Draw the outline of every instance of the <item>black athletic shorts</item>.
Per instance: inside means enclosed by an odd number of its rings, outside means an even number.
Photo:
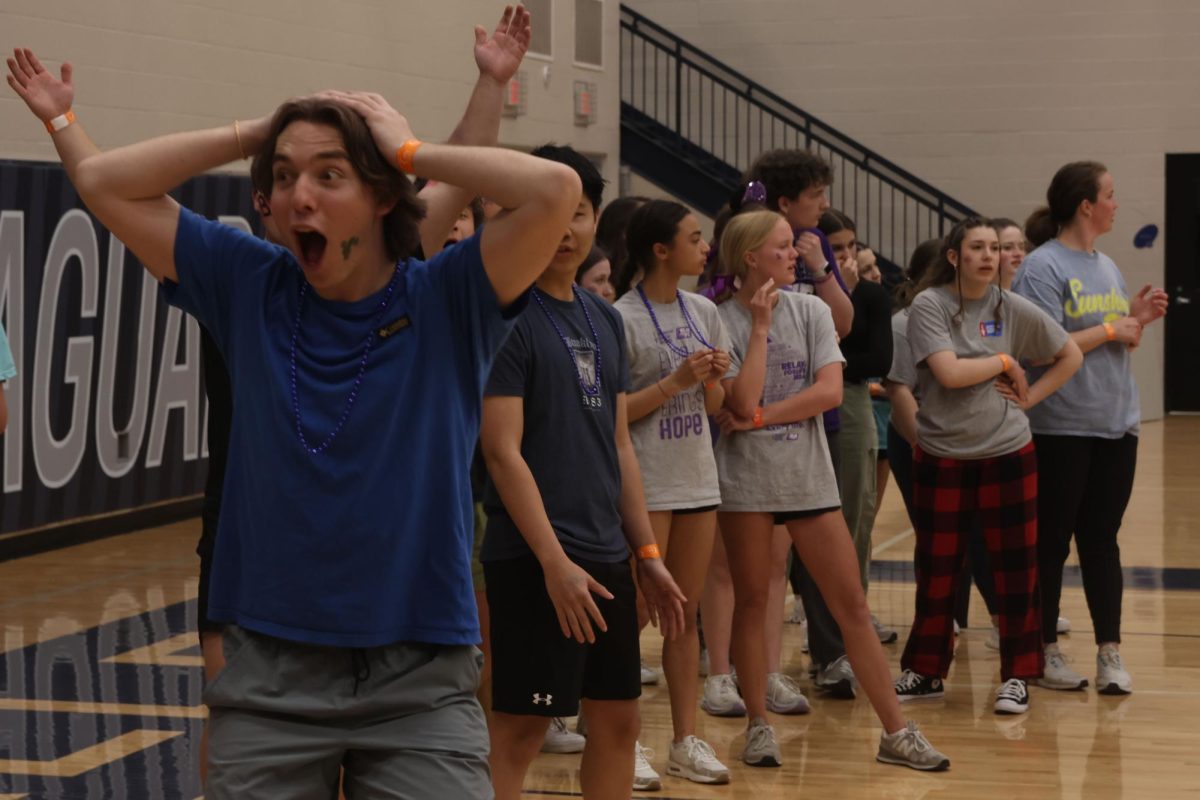
[[[597,638],[595,644],[580,643],[563,635],[538,560],[532,556],[484,563],[490,618],[493,694],[492,710],[512,714],[552,717],[572,716],[578,712],[580,699],[603,700],[633,700],[641,696],[639,631],[636,608],[636,590],[629,561],[609,563],[573,559],[615,597],[611,601],[592,595],[609,630],[602,632],[592,623]]]
[[[790,521],[815,517],[833,511],[840,510],[841,506],[833,506],[822,508],[783,512],[773,512],[773,521],[775,525],[783,525]]]

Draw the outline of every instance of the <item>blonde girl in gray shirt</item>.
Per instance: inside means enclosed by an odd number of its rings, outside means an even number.
[[[758,211],[741,214],[729,222],[721,241],[721,263],[734,277],[739,289],[719,310],[732,339],[731,366],[724,379],[725,409],[717,416],[723,429],[716,451],[722,500],[720,526],[734,584],[733,653],[750,722],[742,758],[750,766],[781,766],[781,756],[772,726],[767,722],[765,629],[769,575],[785,566],[772,562],[770,545],[775,524],[786,525],[797,551],[812,574],[839,625],[854,672],[885,727],[876,759],[923,770],[946,770],[950,760],[930,746],[914,723],[905,721],[892,686],[886,659],[873,627],[859,576],[857,557],[844,519],[821,419],[822,412],[841,403],[843,361],[829,308],[816,297],[775,289],[794,283],[797,254],[788,220],[775,212]]]

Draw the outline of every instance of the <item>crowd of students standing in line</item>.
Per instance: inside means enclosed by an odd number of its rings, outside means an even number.
[[[660,549],[689,551],[666,561],[681,587],[704,586],[702,563],[710,562],[701,615],[708,650],[703,667],[691,638],[696,614],[688,606],[688,636],[663,649],[675,734],[667,771],[697,780],[728,777],[708,747],[704,771],[678,765],[674,752],[693,736],[697,670],[708,673],[700,704],[708,713],[751,718],[742,759],[753,765],[776,765],[780,757],[765,713],[807,713],[807,699],[780,665],[784,575],[794,546],[793,586],[807,625],[815,689],[846,698],[865,688],[888,732],[899,714],[889,703],[941,698],[953,653],[955,600],[974,576],[994,622],[988,645],[1001,653],[1001,682],[993,702],[997,714],[1019,714],[1029,709],[1029,685],[1079,691],[1088,685],[1057,646],[1063,565],[1075,536],[1097,643],[1096,686],[1101,693],[1129,694],[1133,682],[1119,654],[1122,583],[1116,536],[1131,491],[1140,418],[1129,360],[1144,327],[1165,314],[1166,294],[1148,286],[1131,295],[1114,263],[1094,248],[1095,239],[1112,229],[1116,209],[1112,177],[1098,162],[1069,163],[1054,176],[1046,205],[1021,226],[1009,219],[968,218],[916,249],[893,302],[875,280],[879,268],[868,253],[860,276],[854,221],[827,206],[828,166],[804,150],[764,153],[747,175],[747,190],[719,219],[711,252],[700,252],[699,224],[686,208],[670,201],[623,197],[605,210],[600,225],[626,233],[611,291],[602,278],[610,266],[594,256],[578,273],[579,283],[618,300],[632,366],[630,428],[640,462],[669,466],[642,470],[651,513],[670,511],[655,527]],[[836,543],[853,541],[860,588],[866,590],[874,516],[887,474],[894,473],[916,532],[916,615],[901,658],[902,673],[883,697],[865,632],[888,644],[898,637],[868,613],[855,623]],[[827,330],[774,322],[796,302],[810,302],[824,285],[836,286],[851,300],[850,330],[837,331],[831,302]],[[679,486],[703,487],[711,469],[705,453],[686,435],[707,412],[714,427],[716,495],[680,494]],[[809,438],[832,383],[819,372],[835,362],[842,387],[836,418],[824,418],[822,442]],[[715,401],[710,358],[731,351],[725,397]],[[872,407],[872,383],[892,408],[881,421]],[[678,290],[705,263],[700,295]],[[774,314],[764,314],[760,292],[770,280]],[[737,392],[747,362],[757,369],[747,392]],[[643,786],[658,783],[653,769],[639,757]],[[842,529],[827,541],[819,538],[822,518]]]
[[[209,336],[206,364],[227,370],[224,456],[202,542],[202,633],[212,734],[208,791],[215,797],[269,796],[287,786],[343,786],[348,796],[402,797],[427,793],[515,798],[554,721],[582,709],[588,727],[580,779],[589,798],[620,797],[661,783],[639,743],[640,629],[659,625],[674,728],[666,772],[701,783],[727,783],[730,771],[696,734],[696,708],[749,717],[741,760],[759,768],[783,763],[769,713],[806,713],[809,703],[779,662],[788,565],[807,620],[817,688],[848,698],[864,690],[882,724],[877,760],[932,771],[950,763],[901,712],[902,701],[941,696],[952,653],[954,592],[970,540],[987,542],[1002,663],[997,713],[1025,711],[1030,680],[1055,688],[1082,688],[1053,642],[1064,554],[1075,535],[1097,636],[1100,691],[1132,690],[1119,656],[1120,569],[1116,535],[1132,481],[1139,413],[1128,353],[1167,304],[1161,289],[1129,293],[1114,263],[1093,249],[1115,214],[1111,175],[1091,161],[1064,166],[1025,232],[1035,244],[1010,291],[996,286],[1008,228],[974,217],[955,225],[928,263],[913,264],[899,314],[856,266],[854,221],[827,208],[831,167],[805,150],[762,154],[709,246],[694,214],[671,200],[623,203],[623,221],[600,215],[604,183],[592,162],[569,147],[546,145],[528,156],[490,148],[499,125],[498,91],[528,48],[529,14],[508,8],[494,34],[475,32],[480,81],[450,146],[424,143],[380,95],[336,91],[289,102],[261,119],[100,152],[74,117],[70,67],[55,77],[27,50],[14,51],[8,82],[44,124],[88,208],[139,256],[170,302],[197,316]],[[879,445],[869,383],[880,377],[893,404],[886,451],[916,528],[917,613],[895,681],[881,645],[897,636],[872,617],[866,602],[870,533],[878,498]],[[238,155],[254,158],[251,175],[268,242],[195,216],[165,195],[173,185]],[[485,624],[488,718],[473,699],[479,668],[469,645],[480,637],[468,586],[470,472],[479,480],[476,538],[486,586],[474,596]],[[609,240],[610,299],[593,241]],[[703,617],[709,674],[701,692],[698,618]],[[389,466],[398,460],[423,471],[397,483]],[[703,278],[704,295],[679,290],[689,277]],[[417,195],[403,172],[430,179]],[[428,538],[448,520],[454,535]]]

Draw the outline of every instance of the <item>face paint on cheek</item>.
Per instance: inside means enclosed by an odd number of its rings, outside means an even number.
[[[341,245],[343,260],[347,261],[353,248],[358,245],[360,240],[357,236],[355,236],[342,242]]]

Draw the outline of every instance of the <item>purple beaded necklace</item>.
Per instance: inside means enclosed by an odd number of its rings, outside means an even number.
[[[366,338],[356,377],[340,417],[331,433],[316,447],[310,446],[304,431],[297,386],[297,344],[300,331],[305,298],[310,285],[306,280],[301,285],[296,317],[291,338],[290,359],[290,374],[292,401],[298,437],[303,448],[312,455],[320,454],[328,448],[343,428],[354,406],[364,375],[369,354],[372,348],[378,323],[391,298],[401,271],[401,262],[397,262],[393,275],[387,287],[384,297],[381,301]]]
[[[536,286],[531,289],[532,296],[555,330],[567,351],[575,368],[578,383],[582,391],[582,402],[585,407],[599,407],[601,386],[602,364],[600,340],[586,304],[577,287],[572,283],[572,290],[575,301],[581,305],[595,345],[595,370],[594,380],[590,386],[585,381],[574,350],[550,309],[544,302],[539,290]]]
[[[662,329],[651,304],[644,290],[643,284],[639,283],[637,289],[640,297],[651,318],[653,324],[660,338],[668,347],[671,351],[683,358],[687,358],[691,354],[685,347],[681,347],[674,344]],[[717,349],[707,341],[694,321],[683,299],[682,293],[677,289],[676,298],[685,321],[695,338],[706,348],[712,350]]]

